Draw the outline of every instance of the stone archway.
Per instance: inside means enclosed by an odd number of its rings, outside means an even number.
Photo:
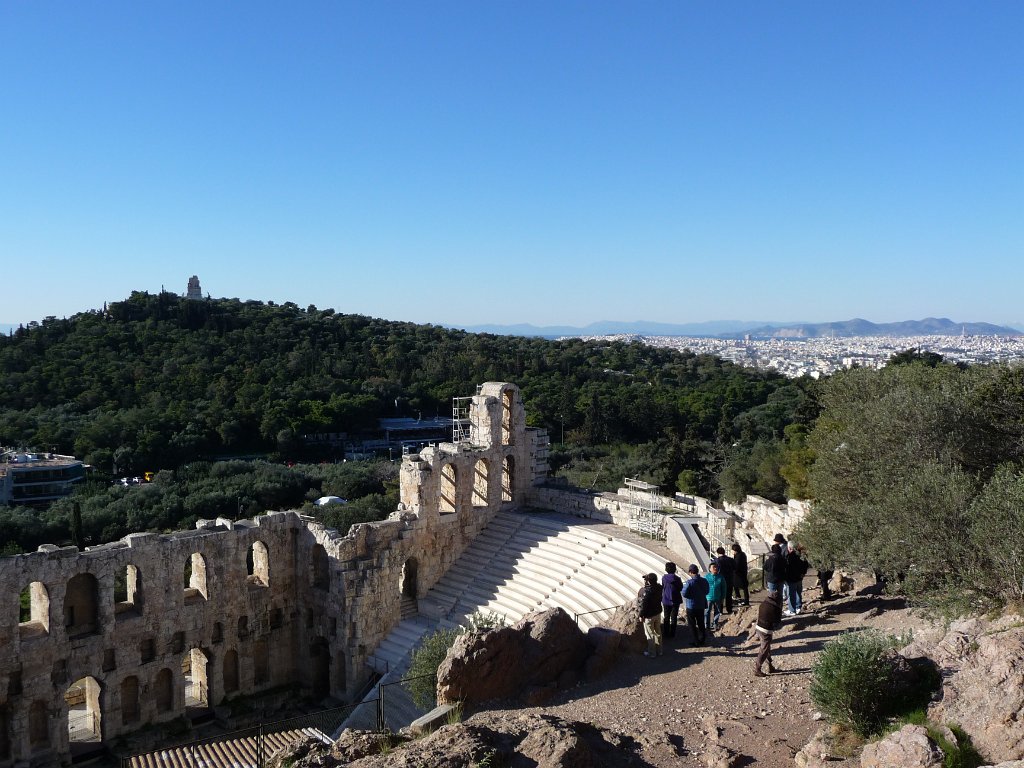
[[[440,514],[454,514],[457,510],[457,470],[454,464],[450,462],[443,465],[441,469],[441,478],[438,506]]]
[[[418,561],[413,557],[409,557],[403,565],[400,583],[400,593],[403,598],[417,599],[418,595]]]
[[[199,648],[195,646],[182,659],[182,671],[185,688],[184,698],[186,707],[204,708],[209,706],[208,668],[208,659],[205,653]]]
[[[234,649],[230,649],[225,653],[223,661],[223,685],[225,694],[231,694],[236,693],[239,689],[239,661],[238,654]]]
[[[65,628],[69,637],[76,637],[91,634],[99,631],[98,593],[98,582],[95,576],[90,573],[80,573],[70,579],[67,584],[64,599],[64,612]]]
[[[79,743],[102,742],[102,723],[101,690],[99,682],[90,675],[73,682],[65,692],[64,699],[67,705],[68,717],[67,722],[69,741],[72,745]]]
[[[507,455],[502,461],[501,501],[504,503],[514,501],[515,461],[513,456]]]

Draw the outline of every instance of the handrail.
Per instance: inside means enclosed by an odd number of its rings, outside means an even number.
[[[615,606],[607,607],[578,613],[574,613],[574,621],[578,626],[580,617],[596,613],[607,611],[612,611],[617,610],[623,606],[617,605]]]

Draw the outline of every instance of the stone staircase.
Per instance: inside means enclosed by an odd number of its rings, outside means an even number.
[[[418,646],[423,637],[441,627],[459,627],[475,612],[498,614],[509,626],[528,613],[559,606],[573,616],[584,631],[606,619],[618,607],[635,598],[645,573],[663,574],[665,560],[650,551],[585,523],[570,522],[556,515],[537,513],[498,513],[449,570],[418,603],[418,615],[403,597],[403,619],[375,650],[368,663],[383,677],[365,699],[376,700],[384,688],[386,725],[393,731],[406,726],[424,713],[416,708],[402,685],[390,685],[407,674],[412,650]],[[376,728],[376,702],[358,707],[342,727],[369,729]]]

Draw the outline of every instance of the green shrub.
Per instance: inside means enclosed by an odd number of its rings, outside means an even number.
[[[466,618],[465,625],[459,628],[439,629],[425,637],[419,647],[413,652],[409,672],[403,685],[409,693],[417,707],[423,710],[433,709],[436,705],[437,670],[460,634],[490,630],[505,626],[505,619],[498,614],[477,612]]]
[[[813,666],[810,692],[814,704],[830,721],[851,728],[863,737],[879,732],[889,717],[912,711],[925,703],[938,683],[938,676],[933,666],[917,665],[903,660],[891,652],[904,643],[902,639],[870,629],[841,635],[824,647]]]

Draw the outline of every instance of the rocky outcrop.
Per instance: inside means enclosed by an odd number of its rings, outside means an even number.
[[[1006,761],[1024,761],[1024,621],[1019,617],[1004,617],[987,627],[979,620],[954,624],[932,652],[932,656],[941,666],[945,677],[941,700],[931,707],[929,714],[934,721],[956,723],[970,736],[976,748],[991,759]]]
[[[604,627],[618,632],[621,637],[619,648],[622,652],[633,653],[640,653],[646,649],[647,644],[640,612],[639,603],[634,600],[620,607],[608,620],[603,623]]]
[[[926,727],[915,725],[907,725],[877,742],[866,745],[861,755],[861,768],[942,768],[944,760],[942,749],[929,737]]]
[[[561,607],[528,615],[513,626],[485,632],[464,634],[459,637],[438,670],[438,703],[460,701],[469,704],[522,695],[528,704],[540,704],[560,688],[569,687],[578,681],[588,654],[587,641],[572,618]]]
[[[408,768],[412,766],[444,766],[448,768],[470,768],[483,765],[533,766],[539,768],[610,768],[635,766],[640,768],[646,764],[639,755],[640,745],[630,738],[589,724],[541,714],[507,715],[479,714],[462,723],[444,726],[424,738],[368,756],[348,753],[340,744],[330,749],[310,738],[276,754],[270,764],[271,768],[342,768]]]

